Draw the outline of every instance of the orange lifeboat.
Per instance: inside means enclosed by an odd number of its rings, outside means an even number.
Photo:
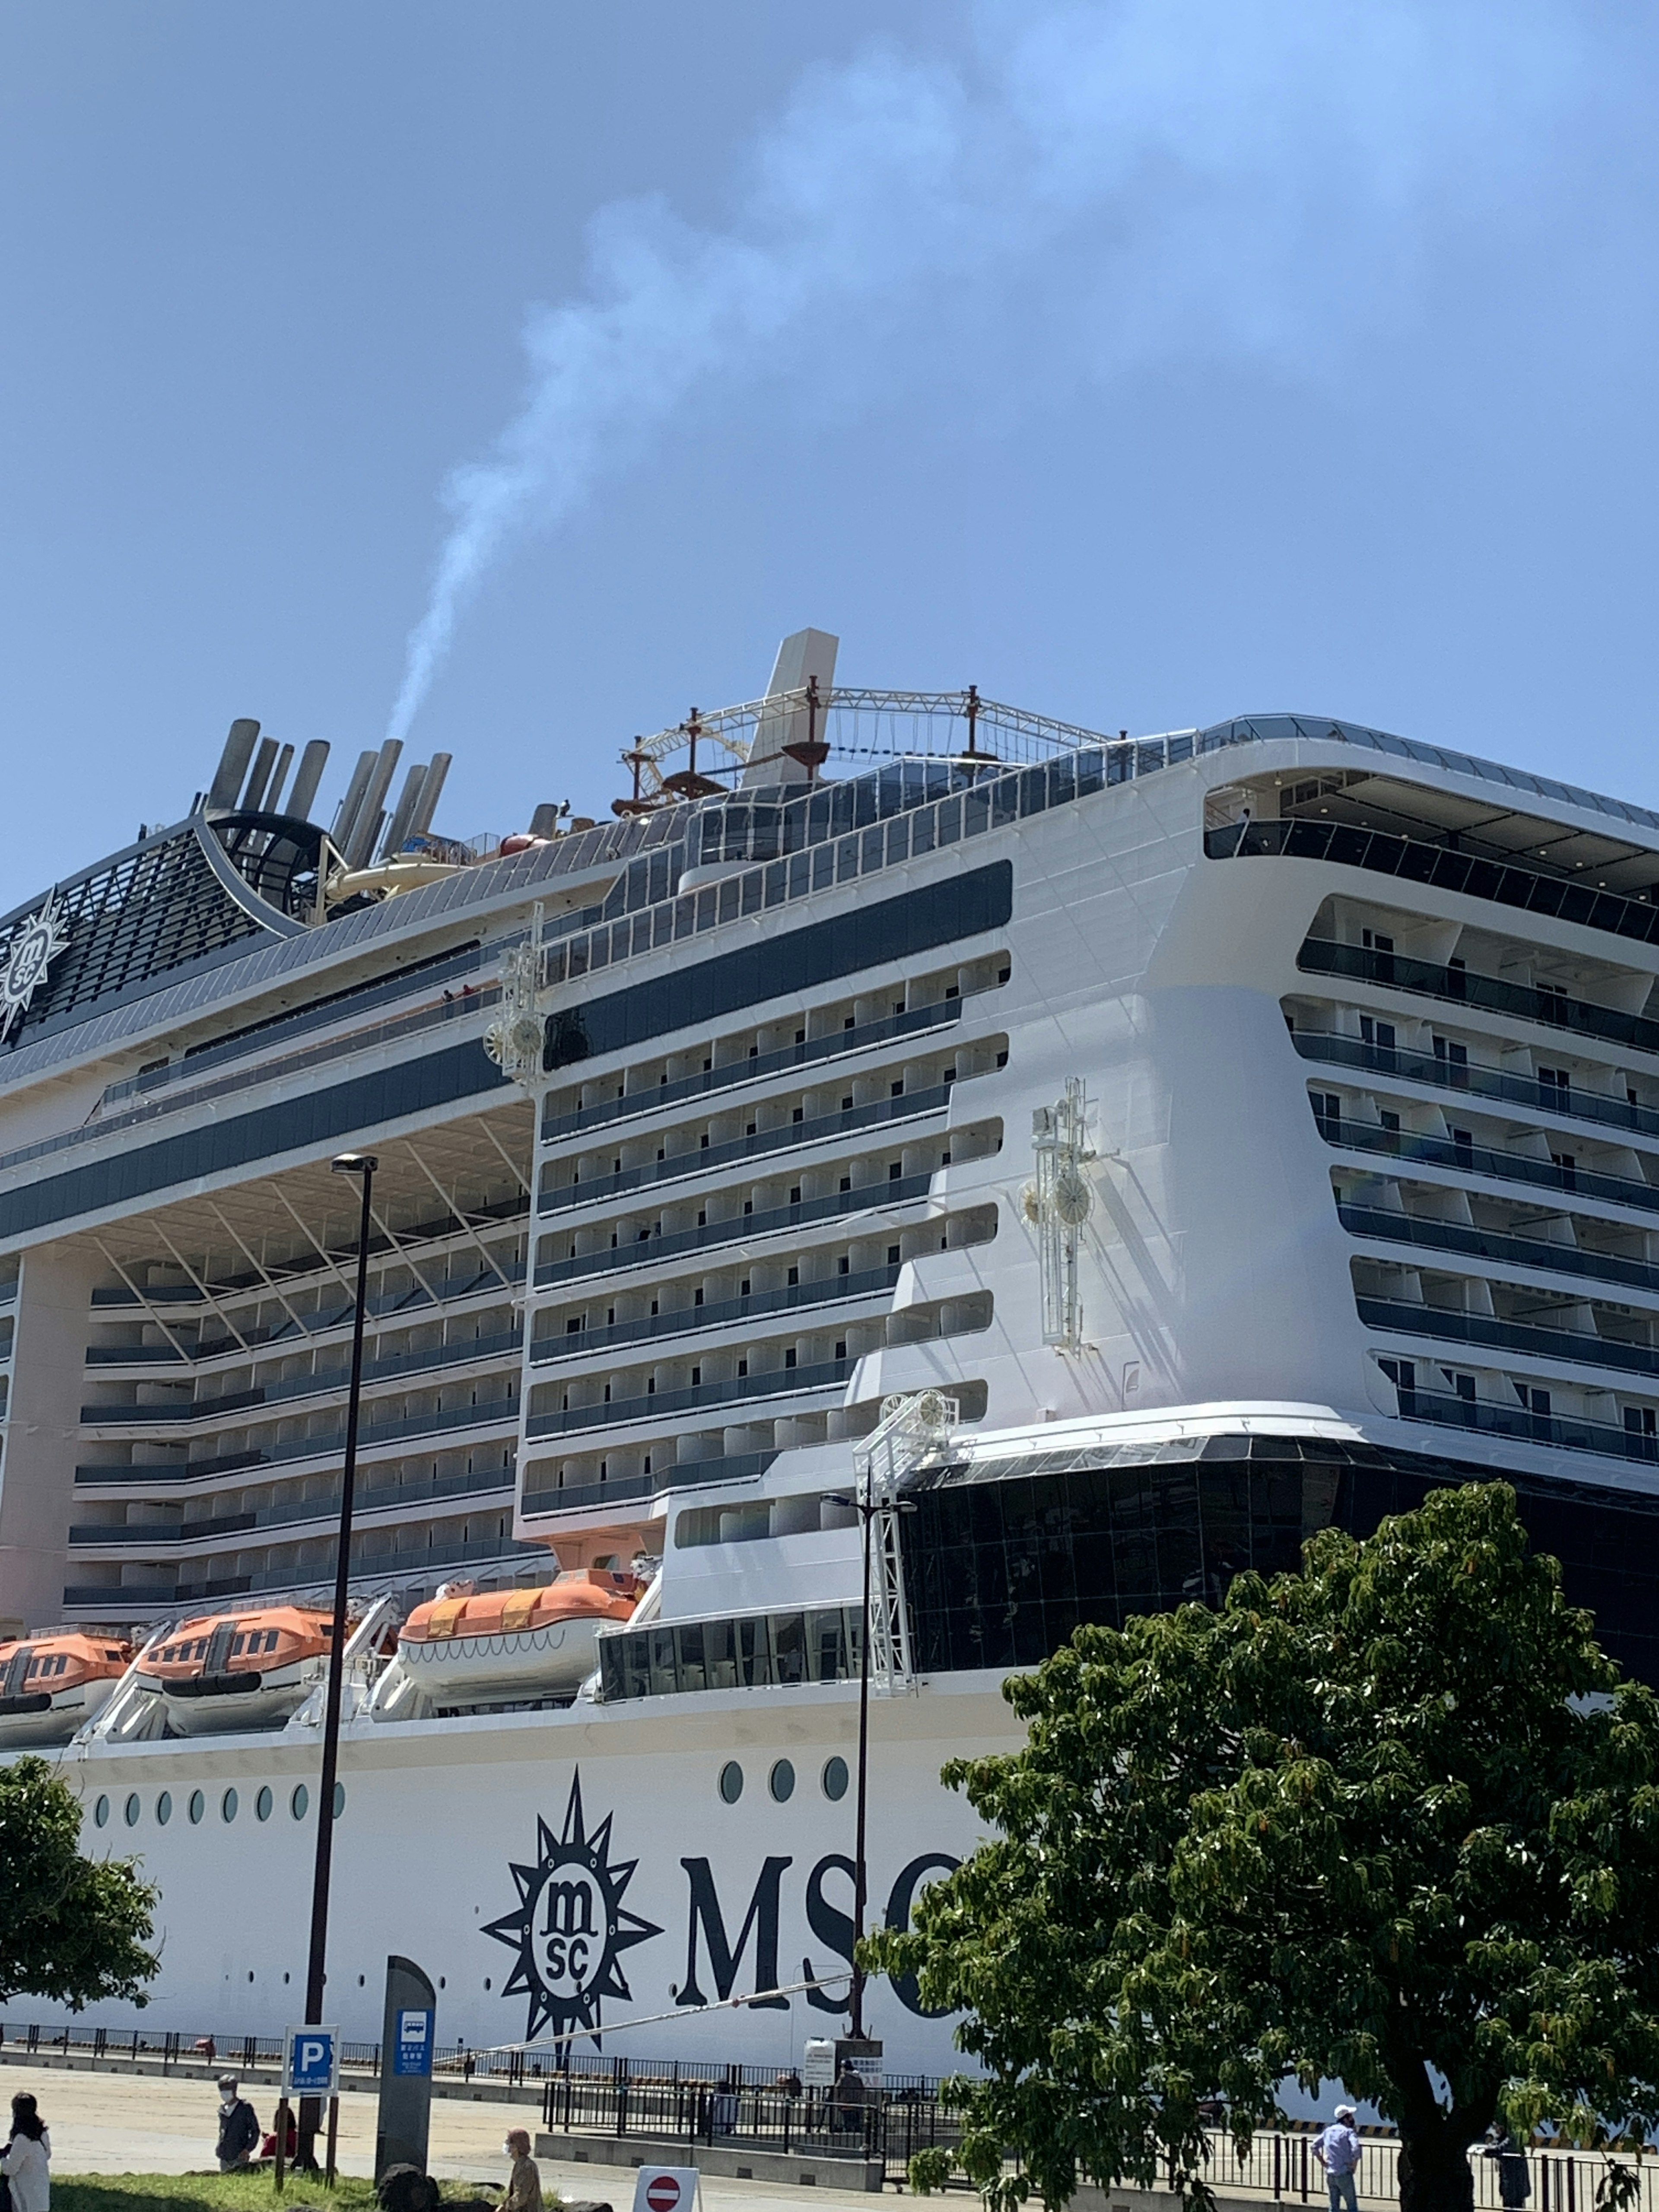
[[[599,1628],[629,1620],[645,1586],[637,1577],[597,1569],[562,1571],[548,1586],[441,1597],[416,1607],[400,1633],[398,1656],[416,1688],[434,1705],[483,1704],[572,1696],[597,1664],[595,1642]]]
[[[124,1641],[74,1632],[64,1632],[0,1643],[0,1749],[65,1742],[106,1704],[131,1661],[132,1647]]]
[[[190,1735],[276,1726],[287,1719],[312,1692],[325,1670],[332,1635],[331,1616],[318,1609],[281,1604],[230,1613],[208,1614],[183,1621],[145,1655],[137,1674],[141,1686],[162,1698],[171,1729]]]

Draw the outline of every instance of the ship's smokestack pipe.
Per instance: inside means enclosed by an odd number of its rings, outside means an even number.
[[[386,739],[375,760],[344,850],[349,865],[355,869],[365,866],[373,853],[384,819],[383,809],[387,792],[403,749],[401,739]]]
[[[234,808],[259,732],[259,722],[255,719],[240,718],[232,722],[215,776],[207,795],[206,805],[210,809],[226,812]]]
[[[406,836],[423,836],[430,830],[434,816],[452,761],[452,755],[441,751],[434,754],[422,781],[417,803],[407,828]]]
[[[294,757],[294,746],[290,744],[284,744],[278,753],[271,780],[265,795],[264,806],[266,811],[275,813],[281,811],[280,805],[282,789]]]
[[[375,764],[377,755],[371,750],[365,750],[359,757],[344,795],[335,815],[331,836],[337,850],[344,856],[364,793]]]
[[[240,811],[261,811],[266,789],[277,753],[277,742],[267,736],[260,738],[240,803]]]
[[[331,750],[328,741],[313,740],[304,749],[289,804],[289,812],[297,818],[310,820],[310,812]]]
[[[384,860],[395,859],[401,850],[414,815],[417,808],[427,769],[423,764],[413,763],[408,770],[400,796],[380,851],[380,858]]]

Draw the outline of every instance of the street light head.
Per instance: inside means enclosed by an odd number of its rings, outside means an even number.
[[[333,1172],[349,1175],[360,1175],[371,1174],[378,1169],[379,1162],[376,1156],[362,1153],[349,1152],[335,1157],[330,1164]]]

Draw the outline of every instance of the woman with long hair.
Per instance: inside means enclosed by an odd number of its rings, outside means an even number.
[[[49,2164],[51,2148],[49,2133],[39,2114],[37,2101],[32,2094],[21,2093],[13,2096],[10,2137],[3,2154],[0,2154],[0,2172],[9,2184],[12,2212],[49,2212],[50,2189]]]

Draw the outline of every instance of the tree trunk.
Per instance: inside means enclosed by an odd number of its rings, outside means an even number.
[[[1424,2133],[1401,2131],[1398,2165],[1399,2202],[1401,2212],[1473,2212],[1474,2186],[1468,2143],[1449,2129],[1440,2128]]]

